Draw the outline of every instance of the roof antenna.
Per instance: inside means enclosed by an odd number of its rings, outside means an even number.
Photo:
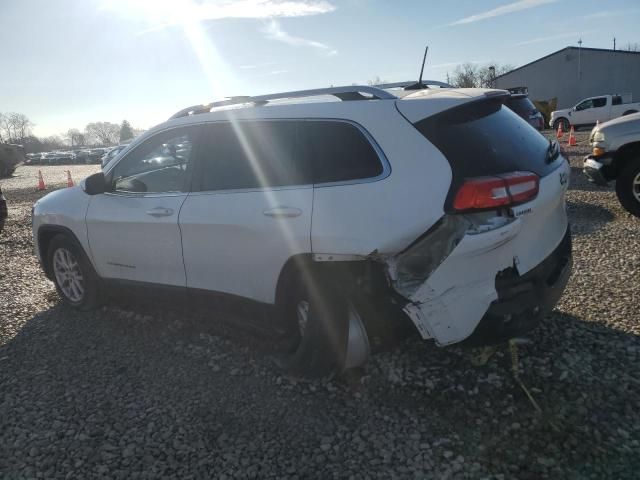
[[[417,83],[405,87],[405,90],[420,90],[429,87],[425,85],[422,82],[423,73],[429,46],[426,46],[424,54],[421,68],[419,78]]]

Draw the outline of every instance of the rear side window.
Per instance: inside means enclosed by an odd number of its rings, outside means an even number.
[[[593,104],[594,108],[597,108],[606,106],[606,97],[599,97],[601,98],[597,98],[593,99]]]
[[[202,153],[200,157],[201,166],[194,182],[194,190],[207,191],[238,189],[251,189],[268,187],[311,184],[311,174],[307,158],[298,153],[296,123],[292,121],[247,121],[232,123],[215,123],[204,127]]]
[[[300,142],[302,154],[311,160],[314,183],[342,182],[376,177],[382,174],[384,169],[380,159],[374,148],[361,130],[355,126],[346,122],[330,121],[305,121],[300,123]]]
[[[521,97],[519,98],[513,98],[509,99],[506,103],[509,108],[519,115],[523,117],[528,117],[533,114],[537,112],[536,108],[529,98],[525,97]]]

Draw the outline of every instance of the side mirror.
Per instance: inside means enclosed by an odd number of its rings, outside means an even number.
[[[83,188],[86,194],[91,195],[103,194],[106,190],[106,184],[105,177],[103,172],[99,172],[90,176],[85,179]]]

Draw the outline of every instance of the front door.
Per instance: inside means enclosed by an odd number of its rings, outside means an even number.
[[[572,113],[572,117],[570,123],[574,125],[584,125],[595,124],[597,120],[606,121],[607,113],[606,102],[607,104],[607,97],[595,97],[584,101],[577,105]]]
[[[299,155],[296,146],[297,127],[294,121],[261,120],[214,123],[202,128],[202,145],[198,155],[198,164],[194,170],[193,192],[189,194],[181,210],[179,222],[182,235],[184,260],[189,288],[229,293],[268,303],[274,303],[277,280],[286,261],[295,254],[312,252],[310,240],[313,188],[306,159]]]
[[[86,219],[90,247],[93,260],[99,275],[104,278],[127,280],[184,287],[186,284],[178,216],[187,194],[191,173],[191,158],[197,127],[190,126],[160,132],[135,148],[118,162],[107,174],[107,181],[110,186],[110,192],[92,197]]]

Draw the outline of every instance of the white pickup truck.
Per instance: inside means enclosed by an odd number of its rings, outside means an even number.
[[[551,114],[549,125],[557,130],[560,124],[565,132],[572,126],[576,128],[594,125],[598,122],[602,123],[615,118],[633,113],[640,112],[640,103],[632,103],[631,94],[626,94],[622,95],[605,95],[589,98],[582,100],[572,108],[553,111]]]

